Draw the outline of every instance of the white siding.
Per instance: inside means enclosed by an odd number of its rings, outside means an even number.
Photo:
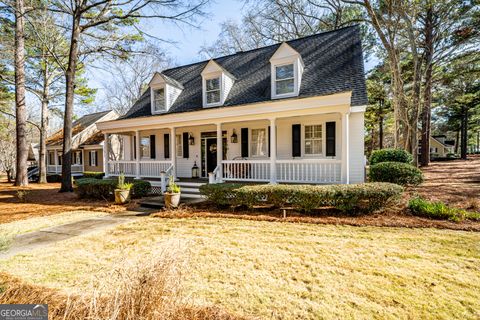
[[[224,103],[227,98],[230,91],[232,87],[234,82],[233,79],[223,73],[222,72],[223,84],[224,84],[223,87],[222,104]]]
[[[350,168],[349,172],[350,176],[350,183],[361,183],[365,181],[364,156],[364,112],[357,112],[352,114],[351,112],[349,122],[350,122],[349,135],[349,140],[350,144],[349,155]]]
[[[174,103],[175,101],[178,97],[181,94],[182,90],[174,86],[166,84],[167,92],[167,110],[169,110]]]

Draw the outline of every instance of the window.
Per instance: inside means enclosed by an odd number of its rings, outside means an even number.
[[[155,89],[153,90],[154,96],[153,103],[154,101],[154,110],[157,112],[166,110],[165,97],[165,89],[163,88],[158,88],[160,89]]]
[[[63,157],[62,152],[57,152],[58,160],[58,165],[62,165],[63,161]]]
[[[141,158],[151,158],[150,151],[150,137],[141,137],[140,140],[140,152]]]
[[[294,64],[287,64],[285,65],[275,66],[275,91],[276,95],[280,95],[294,93],[295,89],[294,84]]]
[[[90,165],[93,166],[97,166],[97,152],[95,151],[90,151]]]
[[[176,156],[178,157],[182,157],[183,155],[182,138],[182,136],[178,134],[176,136]]]
[[[55,165],[55,156],[54,152],[49,152],[49,164],[51,165]]]
[[[75,154],[75,159],[74,163],[78,165],[81,165],[81,151],[76,151]]]
[[[266,139],[266,130],[267,129],[264,128],[260,129],[252,129],[251,132],[251,145],[250,156],[254,157],[255,156],[266,156],[267,152]]]
[[[305,125],[304,150],[305,155],[315,155],[322,154],[322,125]]]
[[[206,98],[207,104],[212,104],[219,103],[220,101],[220,79],[219,77],[217,78],[207,79],[206,82]]]

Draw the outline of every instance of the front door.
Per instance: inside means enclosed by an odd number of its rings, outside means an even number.
[[[210,139],[206,139],[206,162],[207,174],[214,171],[217,165],[217,143],[216,138],[208,138]]]

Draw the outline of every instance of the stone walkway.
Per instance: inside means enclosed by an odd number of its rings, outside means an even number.
[[[147,216],[152,212],[148,211],[127,211],[122,213],[113,215],[103,216],[95,218],[91,218],[75,222],[47,228],[41,230],[20,235],[15,237],[8,250],[0,253],[0,258],[7,258],[17,254],[25,252],[52,244],[57,242],[104,229],[132,221],[133,220],[143,216]]]

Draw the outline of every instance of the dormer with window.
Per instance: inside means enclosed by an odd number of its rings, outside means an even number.
[[[284,41],[270,59],[271,67],[271,98],[274,99],[284,98],[298,96],[299,94],[302,76],[304,68],[304,64],[300,54]]]
[[[210,60],[201,73],[202,77],[202,93],[203,107],[212,107],[219,106],[223,105],[234,83],[235,77],[213,60]]]
[[[159,114],[167,112],[181,93],[183,89],[183,85],[171,78],[163,74],[156,72],[149,84],[150,89],[151,105],[151,110],[152,114]]]

